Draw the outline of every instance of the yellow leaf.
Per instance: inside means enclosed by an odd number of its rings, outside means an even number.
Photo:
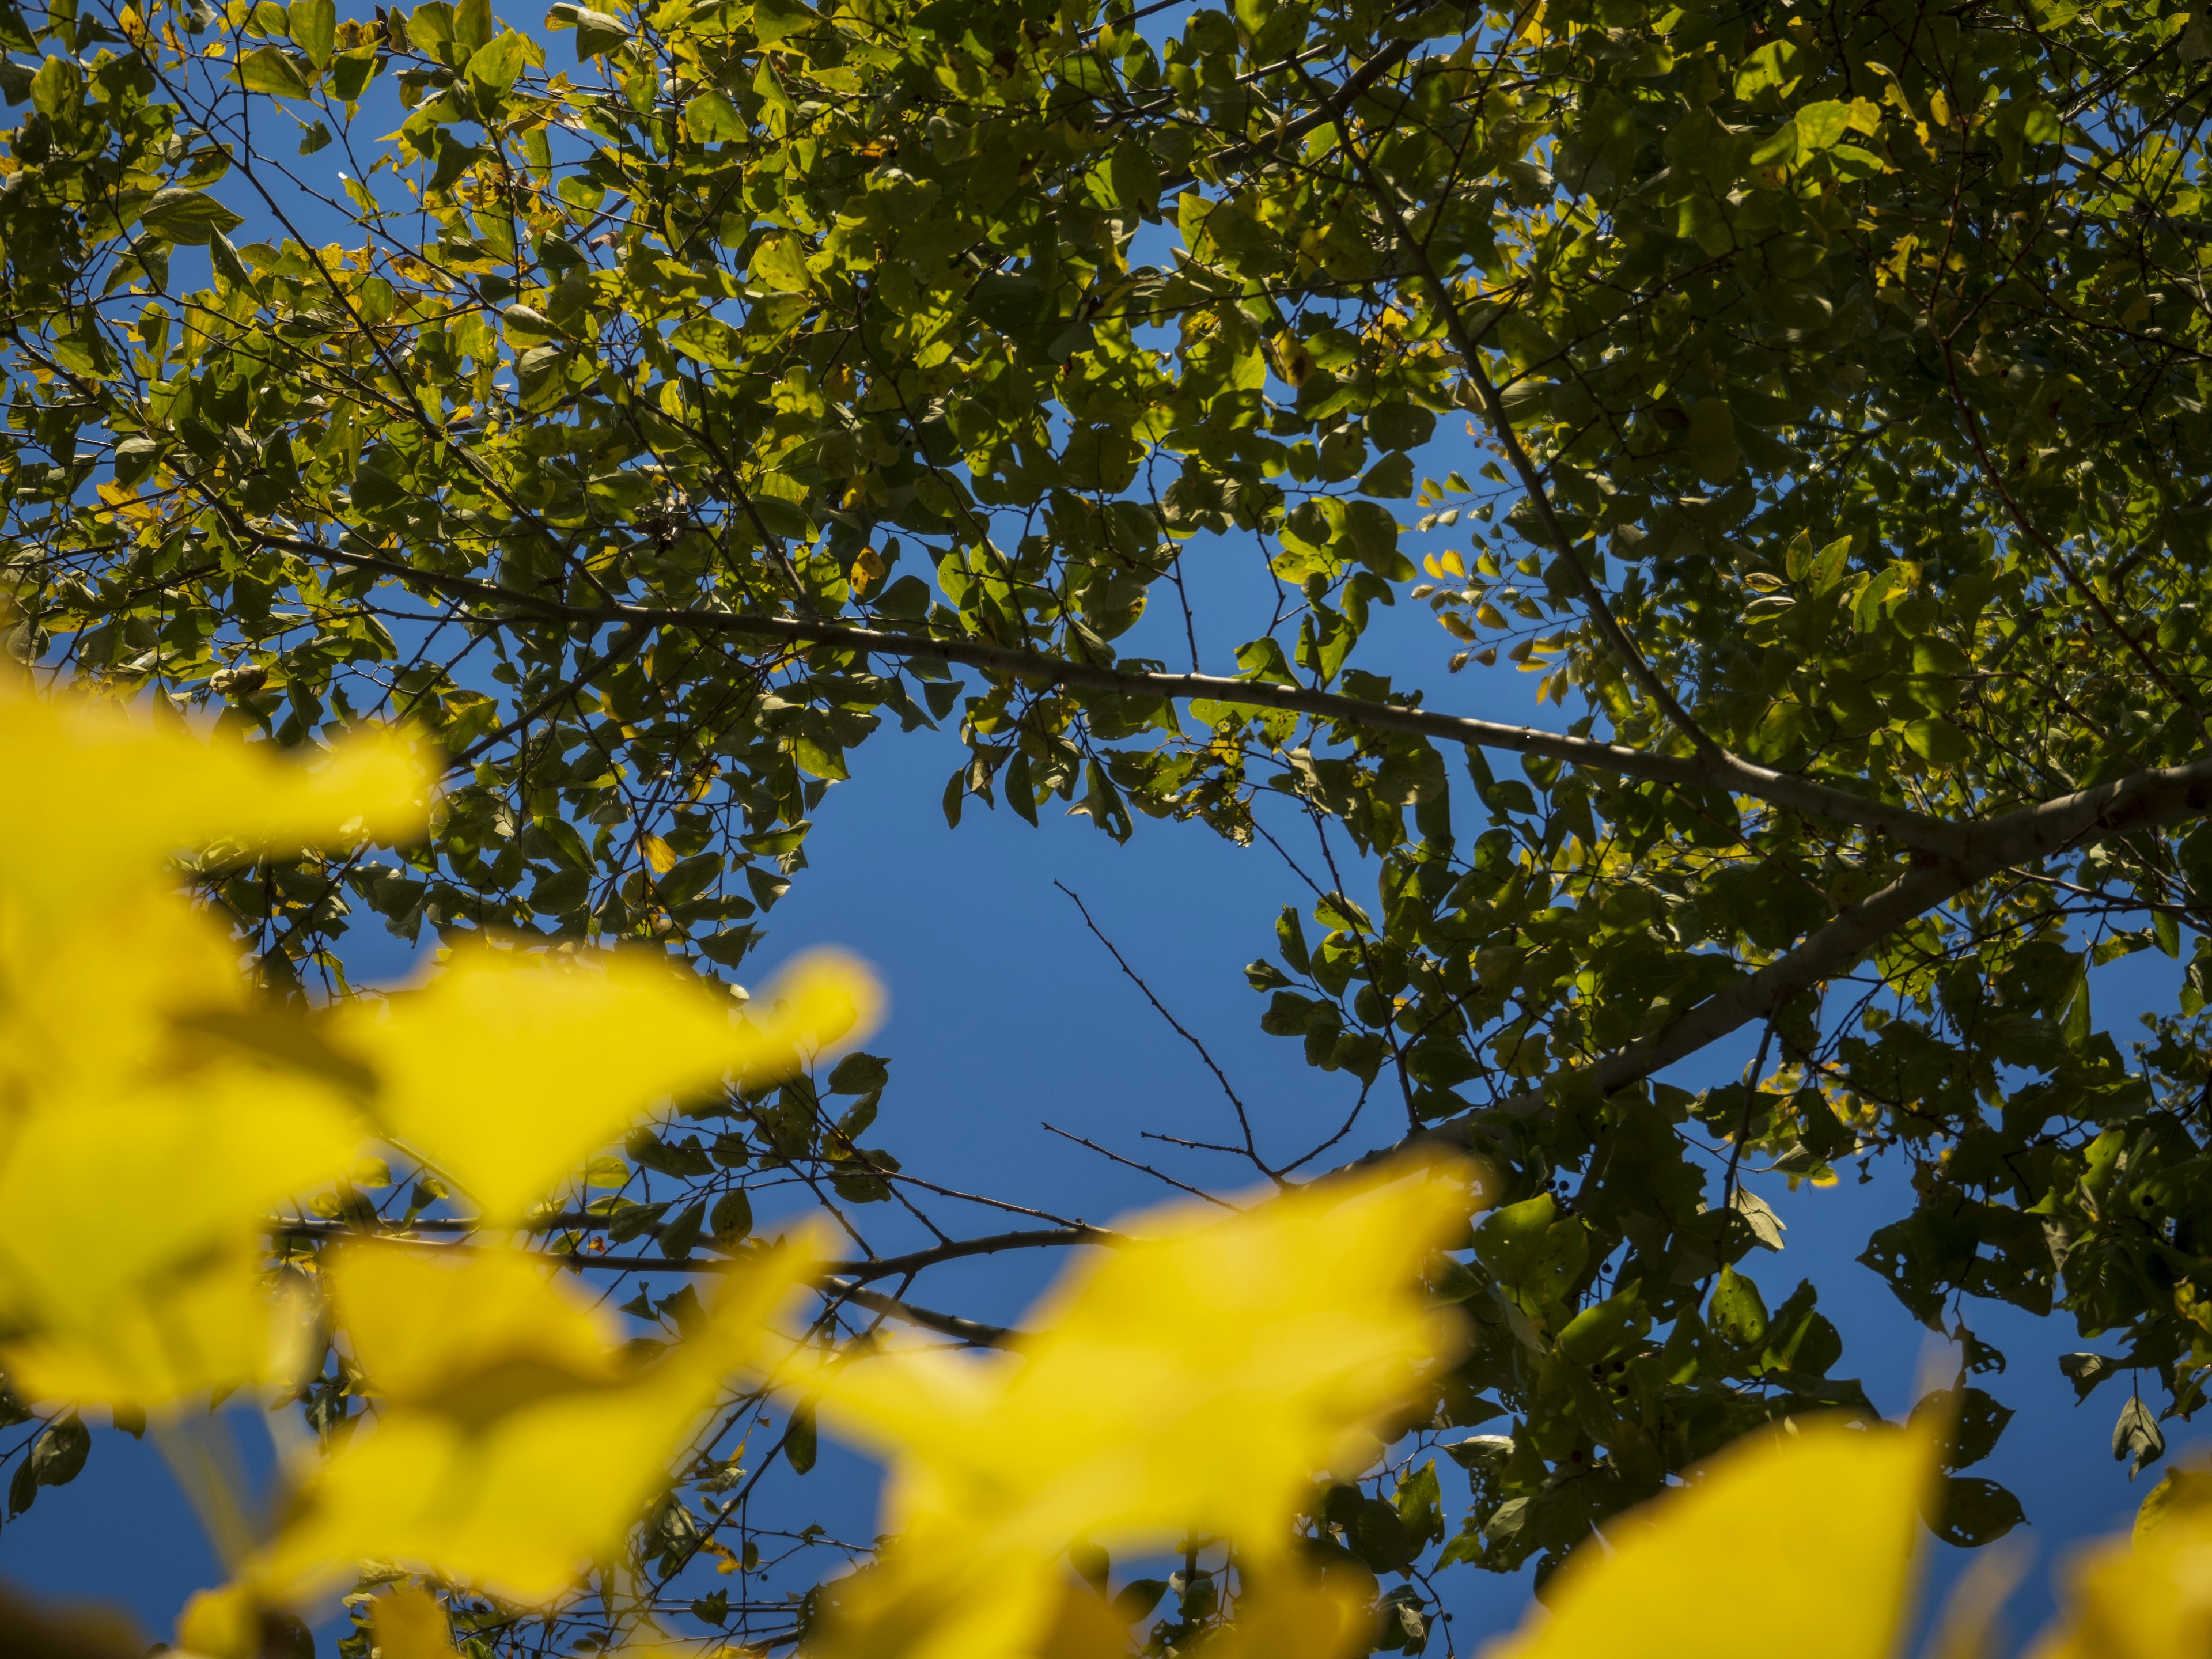
[[[1546,1594],[1552,1611],[1510,1646],[1492,1650],[1494,1659],[1711,1659],[1711,1655],[1764,1652],[1783,1638],[1790,1659],[1886,1659],[1898,1649],[1923,1488],[1934,1473],[1933,1431],[1865,1428],[1833,1416],[1745,1438],[1705,1465],[1689,1484],[1607,1523],[1604,1541],[1584,1544],[1567,1560]],[[1728,1563],[1729,1594],[1714,1594],[1712,1565]],[[1814,1583],[1839,1589],[1808,1602]]]
[[[303,1291],[272,1294],[266,1286],[265,1250],[253,1244],[237,1247],[204,1262],[178,1270],[144,1296],[82,1310],[86,1316],[46,1322],[45,1328],[0,1346],[0,1360],[19,1393],[29,1400],[155,1407],[198,1396],[204,1407],[210,1391],[226,1392],[242,1385],[294,1381],[320,1347],[312,1303]]]
[[[330,1273],[333,1313],[380,1398],[397,1407],[431,1408],[471,1421],[489,1420],[507,1406],[538,1395],[605,1387],[623,1376],[619,1324],[604,1308],[576,1294],[548,1257],[502,1249],[463,1258],[437,1249],[362,1242],[345,1247]]]
[[[377,727],[349,734],[310,769],[276,759],[267,744],[251,747],[229,738],[204,743],[180,726],[137,720],[118,705],[72,698],[43,699],[0,687],[0,761],[12,786],[0,793],[0,889],[9,901],[49,911],[70,907],[85,896],[160,878],[171,854],[220,842],[252,850],[280,850],[416,836],[424,828],[432,771],[403,735]]]
[[[2111,1539],[2086,1550],[2065,1571],[2058,1620],[2031,1651],[2030,1659],[2164,1659],[2212,1650],[2212,1498],[2204,1490],[2209,1476],[2202,1470],[2176,1469],[2147,1498],[2132,1540]]]
[[[385,1244],[349,1246],[330,1267],[333,1299],[370,1388],[384,1396],[379,1413],[300,1483],[282,1532],[246,1566],[245,1579],[270,1601],[296,1601],[351,1579],[365,1559],[398,1562],[532,1607],[558,1601],[592,1561],[610,1558],[667,1480],[667,1465],[732,1371],[763,1369],[787,1345],[769,1323],[812,1273],[811,1235],[728,1271],[696,1333],[655,1362],[640,1364],[615,1343],[616,1327],[542,1258],[500,1249],[461,1255]]]
[[[450,1624],[443,1607],[426,1589],[403,1585],[388,1595],[379,1596],[369,1603],[371,1640],[379,1659],[457,1659],[451,1637]]]
[[[196,1592],[179,1616],[176,1629],[177,1646],[189,1656],[204,1656],[206,1659],[256,1659],[260,1649],[260,1607],[248,1589],[235,1585]]]
[[[1368,1652],[1374,1622],[1364,1587],[1339,1577],[1279,1568],[1273,1572],[1249,1578],[1237,1605],[1235,1620],[1207,1650],[1208,1659],[1345,1659]]]
[[[2132,1531],[2132,1541],[2139,1546],[2166,1524],[2175,1520],[2212,1521],[2212,1468],[2183,1464],[2171,1468],[2142,1502]]]
[[[677,856],[665,840],[655,835],[647,834],[641,838],[641,848],[650,867],[656,875],[665,874],[678,861]]]
[[[220,1068],[122,1100],[63,1097],[19,1116],[0,1156],[0,1210],[10,1221],[0,1244],[0,1321],[20,1334],[5,1350],[6,1366],[35,1396],[156,1404],[194,1390],[262,1380],[282,1370],[290,1357],[279,1332],[295,1326],[262,1290],[257,1237],[276,1202],[343,1174],[363,1139],[361,1121],[310,1079],[240,1066]]]
[[[345,1012],[340,1039],[379,1075],[378,1106],[392,1136],[451,1176],[477,1200],[489,1224],[514,1225],[653,1103],[673,1092],[711,1086],[732,1072],[744,1081],[789,1074],[810,1051],[866,1034],[882,1000],[873,978],[853,959],[824,951],[799,959],[778,988],[738,1018],[728,998],[647,952],[528,952],[477,940],[457,949],[448,967],[421,988]]]
[[[1423,1366],[1449,1360],[1462,1341],[1456,1320],[1430,1307],[1416,1278],[1419,1266],[1477,1204],[1462,1168],[1414,1174],[1396,1169],[1355,1188],[1314,1188],[1273,1199],[1226,1221],[1182,1206],[1138,1219],[1140,1237],[1108,1249],[1044,1299],[1012,1353],[977,1358],[939,1350],[898,1352],[817,1376],[823,1419],[890,1457],[885,1521],[902,1534],[878,1568],[848,1586],[831,1646],[847,1659],[903,1650],[916,1659],[1032,1653],[1057,1604],[1055,1558],[1079,1536],[1116,1550],[1164,1547],[1188,1529],[1237,1539],[1245,1560],[1264,1566],[1289,1543],[1291,1516],[1319,1469],[1352,1474],[1372,1461],[1380,1431],[1412,1395]]]

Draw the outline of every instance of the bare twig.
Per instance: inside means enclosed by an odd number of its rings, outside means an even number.
[[[1118,968],[1142,994],[1148,1003],[1178,1036],[1191,1046],[1213,1076],[1231,1105],[1243,1140],[1243,1154],[1266,1176],[1279,1183],[1279,1175],[1258,1153],[1247,1108],[1223,1070],[1202,1042],[1176,1019],[1097,924],[1078,892],[1056,879],[1053,884],[1074,903],[1086,927],[1113,957]]]

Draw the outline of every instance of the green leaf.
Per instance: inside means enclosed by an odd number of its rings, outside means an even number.
[[[706,1218],[707,1206],[702,1200],[687,1206],[663,1227],[660,1240],[662,1254],[679,1261],[689,1258],[699,1238]]]
[[[795,765],[811,776],[843,781],[849,777],[842,753],[811,737],[802,734],[794,736],[790,739],[789,750]]]
[[[2166,1441],[2156,1417],[2139,1396],[2132,1396],[2122,1406],[2112,1437],[2112,1454],[2115,1461],[2128,1462],[2130,1480],[2144,1468],[2164,1455]]]
[[[1938,1538],[1957,1548],[1975,1548],[1993,1541],[2024,1522],[2026,1517],[2017,1498],[2001,1485],[1980,1477],[1950,1475],[1937,1483],[1923,1508],[1923,1519]]]
[[[806,1474],[815,1467],[817,1449],[817,1437],[814,1407],[811,1402],[800,1402],[791,1410],[782,1445],[785,1459],[795,1474]]]
[[[235,78],[246,89],[276,96],[306,98],[310,95],[309,82],[292,52],[274,45],[264,45],[245,54],[238,62]]]
[[[694,141],[702,143],[739,142],[749,137],[750,128],[740,112],[726,94],[712,88],[693,96],[684,106],[684,118],[687,131]]]
[[[241,216],[204,191],[173,185],[158,191],[142,210],[141,219],[145,227],[167,241],[185,246],[204,246],[216,235],[227,234],[244,222]]]
[[[1628,1344],[1638,1341],[1651,1323],[1643,1307],[1640,1285],[1632,1282],[1622,1291],[1579,1312],[1559,1332],[1558,1343],[1562,1353],[1575,1364],[1587,1366],[1601,1363]]]
[[[1723,1267],[1708,1305],[1705,1322],[1715,1335],[1741,1351],[1754,1351],[1765,1346],[1770,1324],[1767,1311],[1756,1285],[1748,1278],[1737,1274],[1732,1267]]]
[[[1513,1291],[1523,1310],[1536,1311],[1562,1297],[1588,1259],[1588,1234],[1578,1219],[1559,1216],[1554,1200],[1547,1194],[1495,1210],[1476,1228],[1474,1243],[1477,1259],[1499,1285]]]
[[[475,51],[466,61],[466,73],[471,83],[483,94],[501,95],[514,85],[524,71],[540,58],[533,42],[519,31],[507,30]]]
[[[306,54],[311,64],[318,70],[328,69],[335,46],[336,6],[333,0],[293,0],[288,9],[290,38]]]
[[[1393,499],[1410,498],[1413,492],[1413,476],[1411,457],[1401,452],[1392,452],[1372,465],[1360,481],[1358,488],[1366,495]]]
[[[613,52],[628,42],[632,31],[618,19],[601,11],[579,7],[573,12],[572,25],[577,31],[576,51],[580,64]]]
[[[796,293],[808,291],[813,284],[805,243],[795,235],[781,234],[766,237],[754,252],[750,267],[754,278],[777,292]]]
[[[799,0],[756,0],[752,9],[754,37],[763,46],[775,44],[821,21],[820,15]]]
[[[750,1237],[755,1224],[748,1194],[742,1188],[732,1188],[714,1201],[710,1215],[709,1226],[712,1239],[716,1245],[725,1247],[738,1243]]]
[[[33,1443],[25,1464],[39,1486],[59,1486],[73,1481],[84,1467],[91,1445],[90,1433],[73,1410],[51,1422]]]
[[[1951,765],[1966,758],[1973,748],[1969,735],[1948,720],[1931,717],[1909,722],[1903,729],[1904,738],[1913,751],[1936,765]]]
[[[455,45],[454,10],[447,0],[426,0],[407,18],[407,33],[415,49],[452,68],[461,61]]]

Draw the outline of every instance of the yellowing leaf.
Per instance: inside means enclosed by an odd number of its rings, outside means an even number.
[[[1057,1601],[1053,1560],[1079,1536],[1109,1547],[1162,1547],[1189,1528],[1237,1538],[1246,1559],[1263,1565],[1289,1541],[1291,1515],[1318,1471],[1355,1472],[1373,1457],[1376,1431],[1409,1397],[1424,1365],[1449,1360],[1462,1340],[1456,1321],[1430,1308],[1416,1279],[1418,1266],[1469,1212],[1468,1172],[1394,1171],[1355,1188],[1311,1188],[1276,1198],[1227,1220],[1179,1207],[1138,1221],[1143,1237],[1110,1249],[1045,1298],[1012,1353],[977,1359],[939,1350],[899,1352],[818,1376],[823,1419],[890,1455],[886,1522],[903,1534],[878,1566],[846,1588],[832,1646],[842,1655],[986,1656],[1033,1652]]]
[[[157,1403],[196,1389],[260,1380],[281,1370],[289,1355],[273,1329],[254,1241],[276,1201],[342,1175],[360,1147],[363,1126],[333,1097],[304,1078],[234,1066],[125,1100],[64,1097],[18,1117],[0,1153],[0,1210],[10,1221],[0,1244],[0,1318],[15,1339],[4,1347],[6,1366],[36,1396]]]
[[[2171,1468],[2142,1502],[2132,1531],[2132,1540],[2138,1547],[2165,1525],[2178,1519],[2193,1522],[2212,1521],[2212,1469],[2184,1464]]]
[[[380,1398],[398,1406],[432,1408],[472,1421],[488,1420],[504,1407],[539,1394],[605,1386],[622,1376],[617,1321],[557,1279],[546,1257],[498,1249],[470,1260],[438,1249],[380,1243],[351,1244],[340,1255],[330,1275],[334,1313]]]
[[[611,1344],[615,1328],[543,1260],[501,1249],[462,1255],[386,1246],[349,1248],[331,1267],[334,1298],[371,1388],[384,1394],[380,1411],[300,1483],[283,1530],[246,1565],[244,1578],[270,1601],[296,1600],[353,1578],[364,1559],[396,1561],[532,1607],[557,1601],[591,1561],[609,1558],[667,1480],[667,1465],[731,1371],[765,1367],[787,1345],[769,1323],[811,1274],[810,1240],[764,1254],[727,1273],[696,1334],[655,1362],[641,1365]],[[488,1334],[468,1330],[477,1318],[496,1327]]]
[[[309,94],[309,84],[289,52],[276,46],[264,45],[245,54],[239,61],[235,72],[239,83],[247,90],[278,96],[306,99]]]
[[[2094,1545],[2072,1562],[2065,1573],[2058,1620],[2032,1651],[2029,1659],[2163,1659],[2212,1650],[2212,1496],[2204,1471],[2178,1468],[2146,1499],[2131,1540],[2116,1538]]]
[[[428,1591],[414,1586],[400,1586],[387,1595],[380,1595],[369,1603],[371,1643],[380,1659],[456,1659],[449,1623],[443,1607]]]
[[[1923,1492],[1933,1474],[1934,1437],[1928,1432],[1863,1428],[1834,1418],[1798,1421],[1794,1431],[1751,1436],[1710,1462],[1690,1484],[1607,1523],[1604,1541],[1583,1544],[1559,1571],[1530,1630],[1493,1659],[1710,1659],[1715,1655],[1786,1650],[1792,1659],[1887,1659],[1897,1650]],[[1728,1593],[1716,1595],[1712,1573],[1716,1562],[1728,1564]],[[1837,1593],[1812,1594],[1814,1583]]]
[[[658,836],[647,834],[641,837],[640,846],[648,865],[656,875],[666,873],[678,861],[676,854],[665,841]]]
[[[270,851],[410,837],[423,830],[432,772],[402,736],[374,727],[349,735],[311,769],[276,759],[267,745],[250,748],[231,738],[204,743],[180,727],[140,721],[116,705],[76,699],[46,700],[0,690],[0,758],[11,787],[0,791],[0,890],[8,899],[60,908],[90,893],[157,876],[170,854],[219,842]]]
[[[646,952],[539,953],[474,942],[457,950],[449,966],[422,988],[346,1012],[341,1040],[379,1075],[378,1105],[392,1135],[456,1179],[477,1201],[490,1225],[513,1225],[643,1110],[671,1092],[710,1086],[732,1072],[745,1080],[787,1074],[803,1064],[801,1053],[866,1034],[881,1002],[874,980],[854,961],[825,951],[799,960],[773,994],[739,1018],[726,998]]]
[[[725,94],[711,89],[697,94],[687,102],[684,112],[684,125],[691,138],[699,143],[740,142],[748,136],[749,130],[744,118]]]
[[[805,292],[812,286],[812,277],[807,268],[805,244],[793,235],[777,234],[764,240],[752,256],[750,269],[755,278],[774,290],[786,292]]]

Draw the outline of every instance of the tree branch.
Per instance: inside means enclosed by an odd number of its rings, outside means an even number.
[[[1512,428],[1499,393],[1483,367],[1479,347],[1423,242],[1411,234],[1393,188],[1381,177],[1340,114],[1331,116],[1340,140],[1391,228],[1394,238],[1431,291],[1437,310],[1499,443],[1601,640],[1642,690],[1709,762],[1732,759],[1695,721],[1652,668],[1613,613],[1554,510],[1545,480]],[[1319,89],[1300,64],[1291,66],[1312,93]]]
[[[1553,1103],[1562,1084],[1608,1096],[1691,1055],[1747,1023],[1773,1015],[1805,992],[1843,973],[1902,926],[2011,866],[2160,823],[2202,815],[2212,806],[2212,759],[2178,768],[2146,771],[1966,827],[1967,853],[1962,859],[1918,864],[1878,892],[1849,907],[1774,962],[1735,981],[1661,1030],[1553,1079],[1551,1084],[1457,1115],[1406,1138],[1391,1152],[1424,1145],[1465,1147],[1470,1130],[1492,1115],[1528,1118]]]
[[[1203,699],[1292,711],[1368,729],[1392,731],[1517,754],[1539,756],[1618,775],[1744,794],[1804,815],[1869,829],[1920,852],[1954,857],[1961,848],[1962,826],[1821,782],[1775,771],[1715,749],[1694,757],[1663,756],[1618,744],[1423,709],[1411,705],[1369,702],[1290,684],[1109,667],[978,641],[901,634],[853,623],[629,605],[577,606],[486,580],[422,570],[401,562],[326,547],[304,539],[262,533],[257,538],[270,547],[386,574],[447,595],[528,611],[546,620],[577,626],[643,625],[776,641],[796,647],[826,646],[908,660],[933,660],[1012,675],[1029,682],[1172,700]]]
[[[1116,1242],[1121,1236],[1106,1228],[1077,1227],[1022,1230],[947,1243],[892,1256],[831,1261],[822,1263],[822,1271],[859,1284],[886,1278],[908,1276],[946,1261],[988,1255],[1015,1249],[1103,1244]],[[277,1218],[265,1224],[268,1233],[277,1236],[336,1240],[362,1236],[404,1237],[410,1234],[465,1236],[480,1231],[480,1221],[463,1218],[421,1218],[368,1233],[352,1223],[336,1219]],[[715,1271],[726,1265],[725,1261],[667,1257],[623,1257],[578,1255],[574,1259],[590,1265],[607,1264],[665,1271]],[[532,1231],[599,1231],[610,1226],[614,1218],[572,1212],[540,1219],[531,1225]],[[646,1231],[657,1236],[661,1228],[657,1223]]]

